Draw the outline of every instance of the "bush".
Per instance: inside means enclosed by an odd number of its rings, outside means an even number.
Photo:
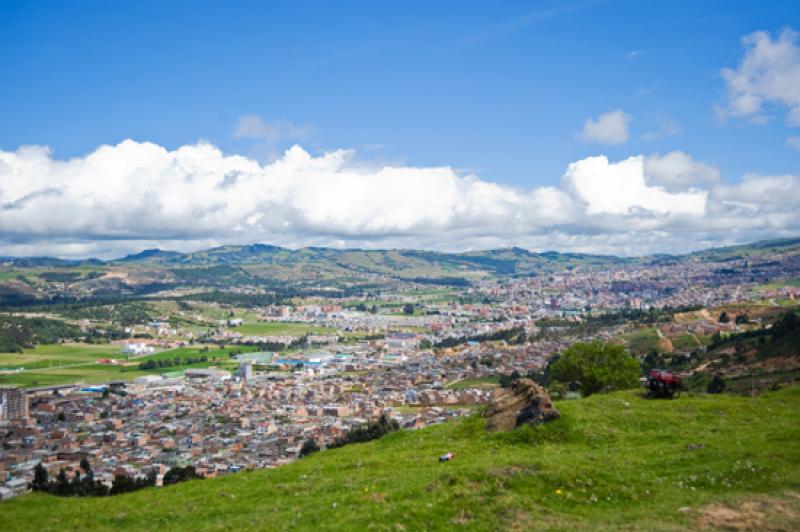
[[[579,389],[584,397],[602,391],[625,389],[637,386],[640,373],[639,365],[636,360],[626,353],[622,346],[615,344],[605,344],[598,341],[588,343],[576,343],[566,350],[549,368],[550,379]]]
[[[386,414],[382,414],[379,420],[368,423],[352,430],[342,437],[329,444],[327,448],[334,448],[341,447],[350,443],[358,443],[365,442],[377,439],[390,432],[398,430],[399,426],[398,422],[387,417]]]
[[[307,438],[304,442],[299,453],[299,457],[304,457],[320,450],[320,448],[315,439],[311,438]]]
[[[163,486],[174,484],[188,480],[203,478],[196,473],[194,466],[188,465],[189,466],[181,467],[177,466],[172,468],[164,475],[163,482]]]
[[[726,386],[726,382],[722,376],[717,374],[709,381],[706,392],[712,394],[717,394],[721,393],[725,390]]]

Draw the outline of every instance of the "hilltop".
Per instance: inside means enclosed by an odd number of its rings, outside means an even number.
[[[502,433],[486,433],[483,418],[475,416],[416,431],[400,431],[373,442],[324,451],[278,469],[243,473],[107,498],[84,499],[29,495],[0,504],[0,518],[6,530],[105,529],[343,529],[444,530],[463,526],[475,529],[628,529],[669,530],[741,524],[757,529],[792,529],[800,523],[800,387],[792,387],[753,398],[737,396],[685,396],[673,401],[643,400],[638,392],[628,391],[557,403],[563,418],[546,425]],[[443,452],[455,452],[455,461],[440,464],[437,459]]]
[[[482,279],[545,276],[559,272],[605,270],[615,268],[718,263],[733,273],[737,260],[759,274],[761,263],[769,267],[774,257],[794,257],[800,253],[800,239],[794,238],[712,249],[684,255],[664,255],[628,257],[547,251],[539,253],[516,247],[456,253],[403,249],[373,250],[312,247],[290,249],[266,244],[230,245],[187,253],[150,249],[113,260],[103,261],[96,259],[70,260],[48,257],[0,257],[0,305],[7,307],[70,303],[89,300],[116,300],[178,290],[184,292],[200,288],[204,291],[226,291],[245,286],[255,293],[270,293],[273,300],[298,296],[350,296],[383,289],[393,289],[404,282],[445,287],[467,287]],[[261,298],[261,303],[270,303],[269,298]]]

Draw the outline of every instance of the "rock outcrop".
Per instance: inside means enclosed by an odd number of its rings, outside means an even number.
[[[494,399],[484,414],[487,419],[486,428],[491,431],[509,430],[525,424],[537,424],[547,422],[559,418],[561,414],[553,406],[552,402],[545,389],[530,379],[520,379],[514,383],[511,388],[497,390]]]

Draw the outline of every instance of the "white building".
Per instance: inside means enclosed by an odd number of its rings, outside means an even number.
[[[154,353],[154,348],[142,342],[128,342],[123,345],[122,350],[123,353],[128,354],[139,356]]]

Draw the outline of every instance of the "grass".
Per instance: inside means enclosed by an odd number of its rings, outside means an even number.
[[[671,339],[674,348],[678,350],[688,349],[690,350],[695,348],[701,345],[698,338],[694,334],[688,333],[683,333]]]
[[[118,346],[79,344],[57,345],[40,346],[23,355],[9,354],[19,356],[40,357],[42,359],[23,364],[27,368],[35,368],[29,371],[17,372],[0,375],[0,385],[12,385],[24,388],[81,382],[92,384],[120,380],[130,381],[140,376],[182,371],[191,368],[202,368],[214,365],[230,365],[230,352],[235,351],[244,352],[258,349],[251,346],[237,346],[226,349],[212,348],[203,352],[204,346],[196,346],[172,349],[129,360],[127,366],[112,366],[93,364],[97,358],[110,357],[125,361],[125,356],[120,354]],[[208,361],[144,370],[139,370],[139,363],[154,360],[194,357],[206,356]],[[60,360],[67,367],[50,367],[50,363],[54,364]],[[1,364],[5,354],[0,354]],[[74,358],[68,359],[62,358],[69,355]],[[50,360],[46,357],[58,357]]]
[[[35,494],[0,503],[0,520],[5,530],[125,529],[142,530],[165,529],[448,530],[462,526],[478,530],[539,529],[683,530],[696,528],[710,505],[726,504],[736,508],[753,501],[782,501],[762,506],[764,524],[789,517],[774,514],[784,504],[793,509],[796,523],[800,501],[789,494],[800,489],[800,386],[752,398],[736,396],[684,396],[674,401],[645,400],[636,392],[623,392],[558,403],[563,418],[549,424],[505,433],[486,433],[483,419],[475,416],[416,431],[400,431],[373,442],[321,452],[282,468],[237,474],[101,499],[64,499]],[[455,460],[439,464],[438,455],[454,451]]]
[[[648,328],[643,328],[623,336],[627,343],[627,346],[633,354],[646,354],[653,350],[660,351],[659,346],[659,337],[655,328],[650,327]]]
[[[780,280],[769,283],[763,284],[754,288],[757,290],[763,290],[761,291],[774,290],[779,288],[788,287],[800,287],[800,279],[788,279],[786,280]]]
[[[40,345],[32,349],[26,349],[21,353],[0,353],[0,368],[18,367],[22,366],[26,368],[43,367],[48,367],[52,365],[71,364],[86,362],[91,362],[99,358],[109,357],[114,358],[121,358],[121,347],[117,345],[100,344],[66,343],[59,344]]]
[[[495,388],[499,387],[499,376],[487,376],[485,377],[464,379],[448,383],[447,387],[448,389],[457,390],[472,388]]]

